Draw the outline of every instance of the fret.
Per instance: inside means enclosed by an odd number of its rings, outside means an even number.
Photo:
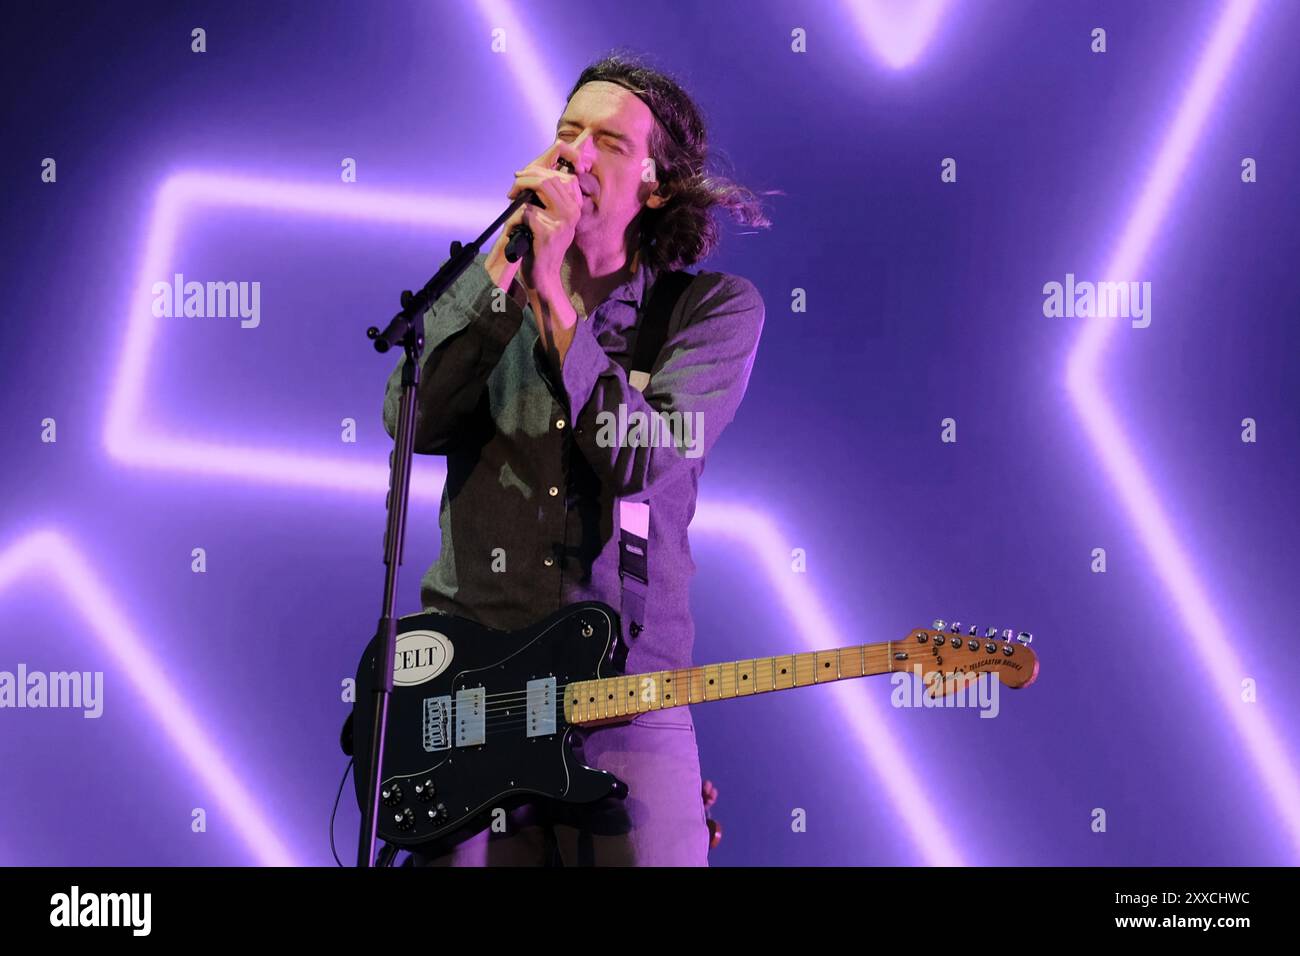
[[[702,669],[704,678],[704,700],[718,700],[718,691],[719,669],[716,665],[707,665]]]
[[[776,659],[778,667],[774,668],[773,689],[787,689],[794,686],[794,655],[785,655]]]
[[[640,709],[644,712],[650,712],[657,709],[662,681],[662,672],[655,672],[643,678],[641,690],[638,696]],[[640,704],[644,704],[644,709],[640,708]]]
[[[736,661],[737,679],[738,679],[737,696],[746,696],[753,693],[753,660]]]
[[[755,660],[752,678],[753,688],[753,693],[760,693],[769,691],[774,669],[774,658],[767,657]]]
[[[828,680],[830,662],[827,658],[826,652],[822,651],[817,651],[814,656],[814,662],[815,666],[813,682],[818,683]]]

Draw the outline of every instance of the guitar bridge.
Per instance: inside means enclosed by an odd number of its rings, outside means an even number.
[[[450,749],[451,699],[450,695],[424,699],[423,732],[423,748],[427,752]]]

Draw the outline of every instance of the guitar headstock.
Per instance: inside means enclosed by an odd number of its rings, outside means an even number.
[[[927,693],[931,698],[954,693],[961,684],[956,675],[989,673],[996,674],[1000,683],[1012,688],[1020,688],[1032,684],[1038,675],[1039,661],[1030,647],[1033,637],[1029,632],[972,626],[964,629],[961,623],[936,620],[931,627],[914,629],[904,640],[894,642],[894,671],[919,669],[927,685]],[[946,679],[941,682],[931,679],[932,674],[941,674]]]

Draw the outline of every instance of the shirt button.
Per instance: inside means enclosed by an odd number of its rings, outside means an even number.
[[[554,497],[558,495],[558,487],[554,486],[549,487],[549,494]]]
[[[554,563],[554,559],[550,557],[544,558],[544,566],[551,567]]]
[[[556,429],[563,429],[566,424],[565,420],[561,418],[556,421],[555,424]]]

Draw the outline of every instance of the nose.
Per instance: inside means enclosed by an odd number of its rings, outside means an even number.
[[[594,140],[589,132],[585,131],[576,138],[569,144],[577,154],[580,160],[574,174],[586,173],[590,171],[596,152]]]

